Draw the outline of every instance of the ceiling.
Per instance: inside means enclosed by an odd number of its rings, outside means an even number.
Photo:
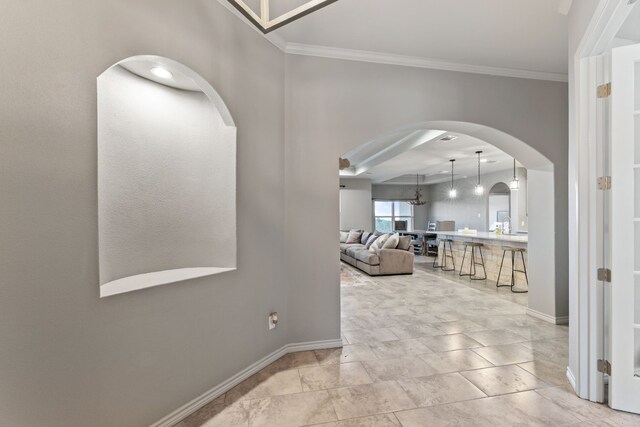
[[[477,176],[477,158],[476,151],[484,151],[481,155],[481,174],[510,170],[513,166],[513,158],[492,145],[477,138],[471,136],[449,132],[435,131],[436,133],[427,136],[429,140],[425,142],[425,137],[422,133],[418,138],[422,141],[418,144],[405,145],[406,150],[400,150],[387,156],[361,154],[367,148],[356,149],[345,156],[352,161],[352,167],[346,171],[341,171],[341,178],[363,178],[370,179],[373,183],[398,184],[416,184],[416,173],[420,183],[426,185],[449,181],[451,177],[451,168],[450,159],[456,159],[454,170],[455,179]],[[450,135],[458,137],[451,141],[444,141],[440,138]],[[373,162],[369,159],[376,157],[378,161]]]
[[[566,80],[567,68],[567,12],[571,2],[563,0],[344,0],[340,0],[271,33],[284,42],[285,52],[317,54],[318,47],[329,48],[332,53],[357,55],[363,51],[468,66],[470,71],[481,72],[496,69],[541,73],[540,78],[552,80]],[[302,0],[279,0],[278,4],[284,9],[298,7]]]
[[[630,15],[629,15],[619,31],[616,36],[617,38],[625,40],[630,40],[636,42],[640,42],[640,3],[636,3],[631,11]]]
[[[567,81],[567,15],[573,0],[340,0],[271,32],[266,37],[287,53],[386,63],[487,74],[560,81]],[[455,157],[456,178],[477,174],[477,150],[483,150],[482,173],[488,173],[512,169],[512,157],[489,143],[468,133],[458,133],[419,127],[415,129],[403,129],[372,141],[344,155],[352,164],[351,168],[340,173],[343,178],[355,177],[371,179],[373,183],[414,184],[417,173],[422,184],[445,182],[450,178],[450,159]],[[298,7],[309,0],[270,0],[271,13],[276,15]],[[258,12],[260,0],[244,0],[248,6]],[[456,135],[457,139],[446,143],[439,140],[446,134]],[[229,0],[218,0],[227,6]]]

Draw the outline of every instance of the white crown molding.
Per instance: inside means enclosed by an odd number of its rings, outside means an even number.
[[[271,33],[267,34],[262,34],[264,37],[283,52],[285,52],[287,42],[279,35],[274,33]],[[259,30],[258,33],[260,33]]]
[[[285,41],[280,35],[274,33],[264,34],[226,0],[218,0],[225,8],[283,52],[290,54],[311,56],[335,59],[385,64],[449,71],[539,80],[568,82],[568,74],[524,70],[496,67],[482,66],[437,60],[425,58],[387,53],[331,47],[294,43]]]
[[[367,62],[414,67],[450,71],[507,77],[564,82],[568,81],[567,74],[534,71],[456,63],[418,57],[368,51],[291,43],[286,43],[285,53],[290,54],[312,56],[336,59]]]
[[[342,347],[343,344],[341,339],[329,340],[287,344],[261,359],[245,369],[199,396],[153,424],[149,427],[171,427],[178,423],[194,412],[203,407],[243,381],[283,356],[289,353]]]

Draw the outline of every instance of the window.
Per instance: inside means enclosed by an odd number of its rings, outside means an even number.
[[[413,206],[405,201],[374,201],[375,230],[381,232],[387,232],[409,230],[413,230],[414,218]]]

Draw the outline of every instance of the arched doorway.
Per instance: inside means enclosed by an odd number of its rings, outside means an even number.
[[[527,143],[509,134],[488,126],[468,122],[439,120],[421,122],[404,126],[375,137],[342,155],[350,161],[353,166],[349,172],[355,177],[365,173],[366,169],[376,163],[425,144],[432,144],[441,139],[444,134],[451,133],[471,136],[492,145],[520,162],[527,169],[526,203],[528,214],[528,228],[529,314],[552,323],[561,324],[566,323],[568,319],[566,315],[567,293],[566,272],[567,266],[565,252],[556,252],[556,247],[564,247],[564,242],[556,242],[555,220],[556,216],[554,189],[554,166],[552,162]]]

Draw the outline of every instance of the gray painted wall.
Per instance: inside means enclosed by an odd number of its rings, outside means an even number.
[[[339,336],[339,323],[328,320],[339,314],[339,263],[332,231],[338,229],[338,177],[335,164],[340,155],[379,135],[404,125],[427,120],[459,120],[487,125],[508,133],[530,144],[554,163],[557,172],[553,186],[555,191],[556,241],[546,243],[556,248],[556,263],[560,272],[556,277],[558,292],[566,294],[567,224],[567,148],[567,85],[563,83],[489,76],[293,55],[286,55],[286,98],[287,208],[290,213],[287,222],[288,272],[291,283],[298,284],[292,296],[297,303],[290,308],[295,317],[306,315],[309,322],[295,324],[293,333],[296,338],[315,336],[319,339]],[[314,240],[314,251],[308,251],[308,232],[310,223],[316,229],[329,231]],[[552,307],[551,313],[566,315],[567,302]]]
[[[550,210],[539,209],[529,217],[528,246],[528,277],[530,285],[544,288],[545,292],[539,292],[531,290],[528,294],[529,298],[529,308],[543,314],[548,314],[556,311],[556,316],[568,316],[567,289],[557,285],[567,282],[560,282],[557,278],[555,291],[549,283],[548,277],[558,277],[559,270],[563,270],[566,275],[566,264],[558,264],[558,257],[559,247],[549,244],[547,236],[557,234],[557,225]],[[554,198],[553,173],[545,171],[528,170],[529,202],[532,206],[540,206],[548,202],[548,200]],[[544,248],[547,250],[534,250],[534,248]]]
[[[126,0],[46,1],[4,0],[0,20],[2,95],[0,99],[0,237],[0,426],[40,426],[145,427],[291,341],[290,326],[294,323],[306,324],[305,317],[294,319],[287,305],[288,288],[285,264],[284,131],[284,54],[215,1]],[[214,86],[228,106],[238,128],[237,155],[238,268],[236,272],[99,299],[98,288],[98,252],[96,106],[96,77],[116,61],[138,54],[156,54],[178,60],[199,73]],[[337,332],[329,335],[338,337],[339,316],[335,310],[326,312],[322,300],[317,302]],[[277,309],[281,322],[273,332],[267,331],[267,315]],[[298,296],[313,302],[312,291]],[[321,336],[310,331],[304,335],[305,340]],[[337,195],[331,216],[337,221]],[[335,257],[335,226],[330,232]]]
[[[499,172],[482,175],[481,182],[485,191],[482,196],[476,196],[473,191],[477,183],[476,177],[455,180],[455,187],[458,191],[458,197],[454,199],[449,199],[450,182],[437,184],[428,186],[428,194],[427,215],[430,222],[446,220],[456,220],[456,230],[466,227],[482,231],[488,231],[488,197],[491,187],[500,181],[509,184],[513,177],[512,169]],[[519,226],[513,230],[526,231],[528,220],[526,213],[526,171],[519,167],[517,174],[522,189],[512,193],[512,226]],[[520,226],[521,221],[525,221],[525,226]]]
[[[340,230],[360,229],[364,230],[371,231],[372,227],[372,189],[371,180],[365,179],[340,179]]]

